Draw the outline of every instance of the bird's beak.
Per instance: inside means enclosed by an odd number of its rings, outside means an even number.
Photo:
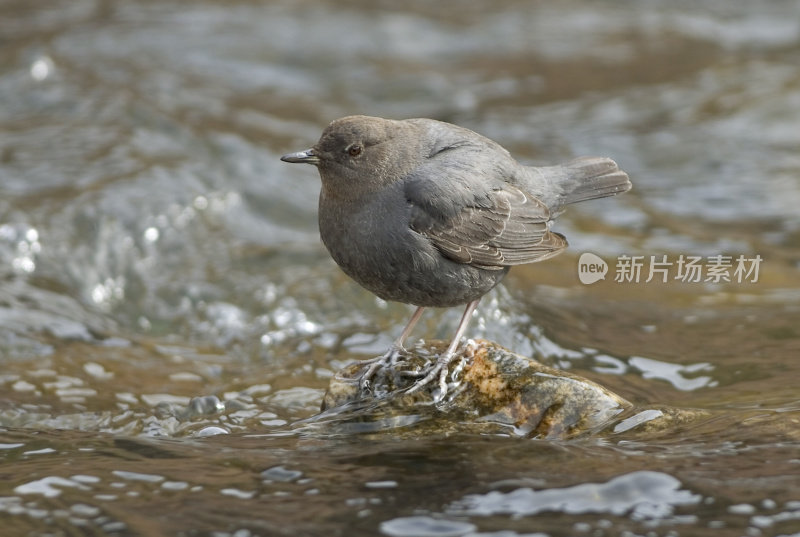
[[[294,153],[287,154],[282,156],[281,159],[282,161],[292,163],[303,163],[317,165],[320,161],[319,157],[317,156],[312,148],[302,151]]]

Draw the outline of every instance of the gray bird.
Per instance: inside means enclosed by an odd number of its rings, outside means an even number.
[[[446,372],[479,299],[501,281],[512,266],[550,259],[568,246],[564,236],[550,230],[552,220],[569,204],[624,193],[632,187],[628,177],[609,157],[582,157],[557,166],[533,167],[520,165],[501,145],[466,128],[430,119],[391,120],[365,116],[349,116],[331,122],[311,149],[282,156],[284,162],[313,164],[319,169],[322,185],[319,201],[319,226],[321,237],[331,256],[349,277],[384,300],[397,301],[418,306],[406,327],[385,355],[375,360],[362,376],[362,386],[367,388],[378,368],[392,365],[425,308],[467,305],[452,342],[426,374],[407,391],[414,392],[438,378],[440,401],[447,392]]]

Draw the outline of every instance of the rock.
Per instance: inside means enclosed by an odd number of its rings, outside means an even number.
[[[562,439],[600,431],[632,406],[628,401],[593,382],[573,374],[548,367],[530,358],[516,354],[487,340],[469,341],[451,365],[448,378],[451,384],[446,399],[437,402],[438,387],[435,382],[412,394],[403,393],[435,359],[434,354],[423,348],[403,353],[394,368],[384,368],[375,375],[371,390],[363,390],[358,380],[369,362],[356,363],[346,367],[334,376],[323,399],[321,422],[345,424],[366,432],[425,422],[425,430],[450,430],[504,433],[535,438]]]

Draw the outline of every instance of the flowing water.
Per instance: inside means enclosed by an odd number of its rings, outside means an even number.
[[[7,1],[0,3],[0,517],[3,536],[180,535],[597,536],[798,535],[800,527],[800,1],[557,2],[339,2]],[[329,120],[354,113],[396,117],[428,116],[464,125],[499,141],[524,163],[547,164],[584,154],[610,155],[631,175],[635,189],[622,197],[572,207],[555,225],[572,243],[567,253],[541,264],[515,268],[503,284],[483,300],[469,333],[601,383],[638,405],[705,410],[705,418],[648,433],[623,423],[603,434],[566,441],[458,432],[416,434],[413,422],[369,429],[328,427],[314,418],[331,375],[350,361],[378,355],[396,336],[411,307],[380,302],[348,280],[326,255],[315,228],[319,180],[313,168],[285,165],[278,156],[311,146]],[[414,336],[447,339],[460,312],[430,312]],[[595,276],[607,262],[606,278],[586,285],[580,279]]]

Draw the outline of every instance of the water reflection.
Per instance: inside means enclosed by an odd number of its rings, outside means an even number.
[[[569,514],[594,513],[606,513],[619,516],[627,514],[635,520],[670,518],[676,506],[699,503],[703,497],[686,490],[682,490],[682,484],[672,476],[652,471],[640,471],[616,477],[603,484],[586,483],[562,489],[533,490],[529,488],[520,488],[507,493],[493,492],[483,495],[469,495],[450,507],[449,511],[480,516],[490,516],[496,514],[509,514],[517,516],[531,516],[544,511],[558,511]]]
[[[442,519],[438,519],[427,516],[413,516],[411,517],[403,517],[380,523],[380,530],[382,534],[394,537],[404,536],[409,537],[456,537],[471,533],[478,528],[471,523]]]
[[[669,382],[676,388],[683,391],[689,391],[707,387],[713,387],[719,384],[710,377],[705,375],[695,376],[697,372],[713,371],[714,367],[707,363],[699,363],[687,365],[671,364],[652,359],[635,356],[629,359],[629,364],[641,371],[644,378],[651,379],[660,379]],[[687,378],[686,374],[693,375]]]
[[[42,246],[39,240],[39,232],[34,228],[22,225],[14,226],[7,224],[2,224],[0,228],[0,244],[6,243],[0,252],[4,263],[8,263],[14,272],[23,274],[28,273],[32,273],[36,268],[36,257],[41,251]],[[10,263],[7,262],[10,257]]]
[[[88,488],[74,480],[62,478],[55,476],[51,476],[19,485],[13,491],[18,494],[39,494],[48,497],[55,497],[60,495],[62,491],[60,487],[68,487],[88,490]]]

